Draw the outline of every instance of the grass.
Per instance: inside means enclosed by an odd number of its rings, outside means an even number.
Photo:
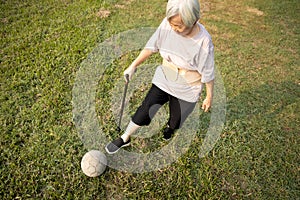
[[[0,99],[1,103],[0,124],[1,143],[0,174],[0,199],[298,199],[300,195],[299,188],[299,132],[300,128],[299,71],[299,3],[295,0],[284,1],[274,0],[258,1],[254,0],[240,1],[224,0],[202,1],[202,21],[214,39],[216,64],[224,79],[228,104],[226,123],[220,139],[210,154],[203,158],[199,158],[198,153],[203,138],[199,134],[193,141],[189,150],[180,159],[169,166],[158,171],[139,174],[132,174],[108,168],[105,174],[97,178],[88,178],[80,170],[80,160],[86,151],[79,137],[72,119],[72,90],[76,74],[82,62],[95,47],[99,43],[117,33],[142,26],[156,27],[164,16],[165,1],[154,0],[150,2],[145,0],[119,1],[115,0],[107,1],[13,1],[1,1],[0,27],[1,33],[0,67],[1,92]],[[113,76],[121,76],[122,70],[117,66],[129,64],[135,57],[129,54],[113,62],[108,72]],[[98,84],[107,92],[113,89],[113,83],[103,81]],[[100,90],[97,93],[97,102],[106,101],[110,98]],[[97,103],[97,112],[100,116],[108,108]],[[209,115],[204,115],[202,124],[208,123]],[[109,131],[113,126],[111,122],[105,125]]]

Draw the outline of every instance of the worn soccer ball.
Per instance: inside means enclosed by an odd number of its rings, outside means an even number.
[[[107,163],[107,159],[105,155],[101,152],[97,150],[91,150],[84,155],[81,161],[81,168],[84,174],[90,177],[96,177],[100,175],[105,171]]]

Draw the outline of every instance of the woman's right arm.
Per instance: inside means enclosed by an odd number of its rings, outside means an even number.
[[[139,55],[132,63],[124,72],[124,77],[127,73],[129,75],[129,79],[130,81],[132,77],[136,70],[138,66],[142,63],[155,52],[151,51],[153,50],[147,49],[143,49],[140,53]],[[125,79],[127,82],[126,78]]]

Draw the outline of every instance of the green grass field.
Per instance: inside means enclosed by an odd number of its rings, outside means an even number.
[[[72,114],[72,90],[77,72],[81,64],[97,44],[118,33],[140,27],[157,27],[164,17],[166,1],[152,0],[109,0],[86,1],[56,0],[22,0],[1,1],[0,26],[1,41],[0,56],[1,103],[0,118],[0,148],[1,152],[0,165],[0,199],[175,199],[300,199],[300,152],[299,148],[300,118],[300,72],[299,51],[300,5],[298,0],[281,1],[277,0],[248,0],[242,1],[224,0],[201,1],[202,17],[201,21],[212,35],[215,47],[215,62],[223,78],[226,90],[227,104],[226,123],[220,139],[212,151],[205,158],[199,158],[198,151],[202,141],[201,134],[205,134],[205,128],[194,139],[188,151],[169,166],[157,171],[138,174],[125,173],[108,167],[101,177],[89,178],[83,174],[80,167],[81,158],[87,152],[74,125]],[[122,76],[122,71],[134,58],[137,52],[132,52],[111,64],[108,70],[116,77]],[[107,110],[101,102],[97,107],[97,113],[101,119],[110,118],[109,114],[102,116]],[[98,86],[110,91],[115,83],[102,81]],[[97,92],[97,102],[107,100],[102,90]],[[203,116],[203,124],[209,123],[209,113]],[[108,130],[113,128],[113,122],[106,124]]]

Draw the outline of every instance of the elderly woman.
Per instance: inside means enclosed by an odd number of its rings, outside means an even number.
[[[130,142],[130,137],[139,127],[149,125],[154,115],[162,105],[168,102],[169,106],[169,119],[163,131],[163,138],[167,140],[171,138],[175,131],[180,128],[188,116],[193,110],[201,94],[204,84],[206,88],[207,95],[202,104],[202,108],[206,113],[212,105],[214,80],[214,48],[210,34],[207,31],[198,21],[200,18],[200,6],[198,0],[169,0],[167,4],[166,17],[149,40],[144,48],[130,66],[124,71],[124,75],[129,75],[129,80],[133,76],[138,66],[154,53],[159,52],[163,60],[162,65],[158,66],[155,72],[152,82],[152,86],[146,96],[141,106],[139,107],[129,123],[123,135],[110,143],[106,147],[106,151],[110,154],[116,153],[121,147],[129,146]]]

